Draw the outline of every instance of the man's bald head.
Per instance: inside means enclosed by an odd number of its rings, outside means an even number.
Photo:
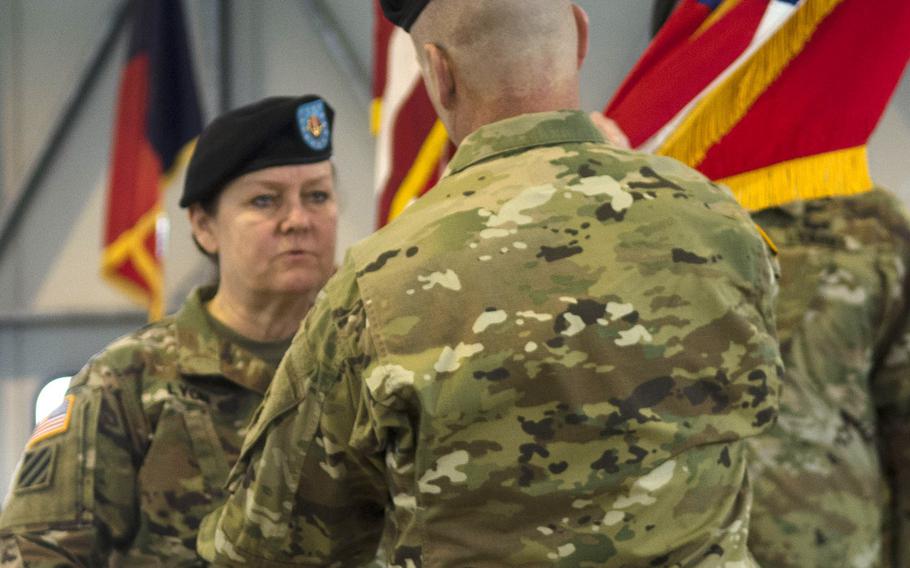
[[[578,107],[578,70],[586,48],[587,32],[585,15],[568,0],[431,0],[410,29],[431,95],[442,119],[451,111],[464,113],[468,108],[452,109],[447,104],[446,93],[440,93],[439,78],[434,76],[431,51],[437,51],[444,57],[454,82],[452,86],[458,103],[469,103],[471,108],[481,111],[487,121],[529,112]],[[584,30],[580,29],[579,18],[584,19]],[[451,135],[454,126],[447,122]]]

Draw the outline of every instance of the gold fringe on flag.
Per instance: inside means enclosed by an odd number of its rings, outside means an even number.
[[[793,58],[799,54],[821,23],[843,0],[809,0],[804,2],[773,36],[753,54],[749,61],[730,75],[725,81],[703,99],[664,143],[656,153],[673,157],[693,167],[698,167],[705,158],[709,150],[739,123],[755,102],[780,75]]]
[[[859,146],[779,163],[771,166],[718,180],[730,188],[742,206],[749,211],[756,211],[800,200],[810,200],[831,197],[853,195],[868,192],[874,187],[869,171],[866,146]]]

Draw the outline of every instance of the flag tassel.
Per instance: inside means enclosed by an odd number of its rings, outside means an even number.
[[[874,186],[869,171],[866,145],[787,161],[719,180],[719,182],[728,185],[738,200],[747,210],[756,211],[800,200],[811,200],[837,196],[854,195],[870,191]]]
[[[666,141],[657,153],[670,156],[697,167],[703,162],[709,150],[719,142],[748,112],[757,99],[775,82],[792,59],[800,53],[823,21],[844,0],[819,0],[804,3],[784,25],[782,29],[766,42],[753,56],[748,63],[735,72],[713,93],[701,102]]]

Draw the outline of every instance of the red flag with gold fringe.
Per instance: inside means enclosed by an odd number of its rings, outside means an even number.
[[[736,5],[711,23],[715,26],[728,25],[755,31],[746,49],[724,56],[734,62],[707,81],[706,86],[682,106],[666,90],[660,91],[643,79],[627,80],[620,97],[607,105],[606,113],[619,123],[636,146],[676,158],[729,186],[746,209],[757,210],[799,199],[812,199],[865,192],[872,188],[866,154],[866,143],[882,115],[910,57],[910,1],[894,0],[764,0],[764,13],[759,24],[735,21],[736,10],[752,0],[724,0],[716,10]],[[671,85],[690,79],[685,60],[675,67],[664,67],[660,74],[661,82]],[[631,117],[671,104],[676,115],[660,124]],[[691,34],[683,43],[696,50],[712,50],[709,32]],[[648,64],[655,70],[660,64],[652,61]]]

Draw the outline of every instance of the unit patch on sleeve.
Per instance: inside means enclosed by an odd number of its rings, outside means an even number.
[[[52,478],[54,461],[57,445],[55,444],[26,452],[22,461],[15,487],[15,493],[45,488],[49,486]]]
[[[37,425],[26,445],[26,448],[30,448],[41,441],[63,433],[68,430],[74,404],[74,395],[67,395],[64,399],[64,401]]]

